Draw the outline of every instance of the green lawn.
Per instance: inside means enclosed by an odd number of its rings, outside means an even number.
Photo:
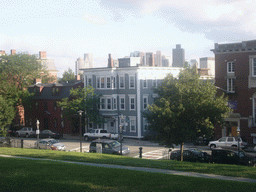
[[[162,169],[174,170],[190,172],[194,172],[212,174],[229,176],[238,177],[244,177],[249,178],[256,179],[256,168],[244,166],[232,165],[217,164],[203,163],[198,163],[184,162],[165,160],[155,160],[137,159],[129,157],[122,156],[101,154],[89,153],[67,152],[56,151],[48,150],[28,149],[14,148],[6,148],[2,147],[0,150],[0,154],[12,155],[17,156],[24,156],[36,158],[45,158],[49,159],[62,160],[84,162],[98,163],[105,164],[111,164],[132,166],[141,167],[161,168]]]
[[[192,177],[179,176],[157,173],[150,173],[139,171],[135,171],[119,169],[104,168],[92,167],[83,165],[64,163],[60,162],[23,159],[9,158],[0,157],[0,191],[35,191],[39,192],[44,191],[111,191],[182,191],[202,191],[206,192],[211,191],[215,191],[219,192],[224,191],[240,191],[255,191],[256,187],[256,183],[252,183],[228,181],[213,179],[208,179]]]

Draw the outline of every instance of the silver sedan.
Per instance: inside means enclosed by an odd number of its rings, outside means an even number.
[[[66,146],[62,143],[61,143],[58,141],[54,139],[43,139],[39,141],[39,149],[50,149],[55,150],[64,151],[66,150]],[[37,142],[35,142],[35,148],[37,148]]]

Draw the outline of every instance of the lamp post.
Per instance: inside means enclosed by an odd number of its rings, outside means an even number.
[[[83,111],[81,110],[78,111],[78,112],[80,116],[80,128],[79,132],[80,136],[80,152],[82,152],[82,126],[81,128],[82,124],[81,119],[82,119],[82,115]]]
[[[120,145],[120,155],[122,155],[122,141],[123,127],[123,115],[121,115],[121,121],[119,133]]]
[[[37,137],[37,147],[39,150],[39,134],[40,132],[39,127],[40,123],[38,119],[36,123],[37,127],[36,133]]]
[[[239,153],[239,149],[240,145],[239,147],[240,134],[240,127],[238,125],[237,129],[237,133],[238,145],[238,155]]]

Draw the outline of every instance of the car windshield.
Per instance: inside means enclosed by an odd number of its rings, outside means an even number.
[[[191,149],[192,152],[198,154],[202,152],[201,150],[197,149]]]
[[[109,144],[111,147],[119,147],[120,145],[121,144],[117,141],[114,141]]]
[[[49,143],[54,144],[54,143],[58,143],[58,141],[54,140],[50,140]]]

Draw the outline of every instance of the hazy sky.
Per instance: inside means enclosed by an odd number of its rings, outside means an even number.
[[[185,58],[189,60],[204,57],[214,56],[210,49],[214,49],[214,43],[237,42],[248,40],[256,39],[256,4],[254,0],[47,0],[0,0],[0,50],[5,50],[8,55],[11,49],[16,49],[18,53],[27,51],[31,54],[37,54],[41,51],[46,51],[48,59],[54,59],[56,67],[60,75],[70,67],[74,72],[76,58],[80,57],[83,58],[83,53],[92,53],[94,58],[94,63],[95,67],[107,67],[108,53],[112,54],[113,59],[121,58],[125,56],[129,56],[130,52],[137,50],[145,52],[151,51],[155,52],[159,49],[165,56],[171,56],[176,44],[180,44],[185,50]]]

